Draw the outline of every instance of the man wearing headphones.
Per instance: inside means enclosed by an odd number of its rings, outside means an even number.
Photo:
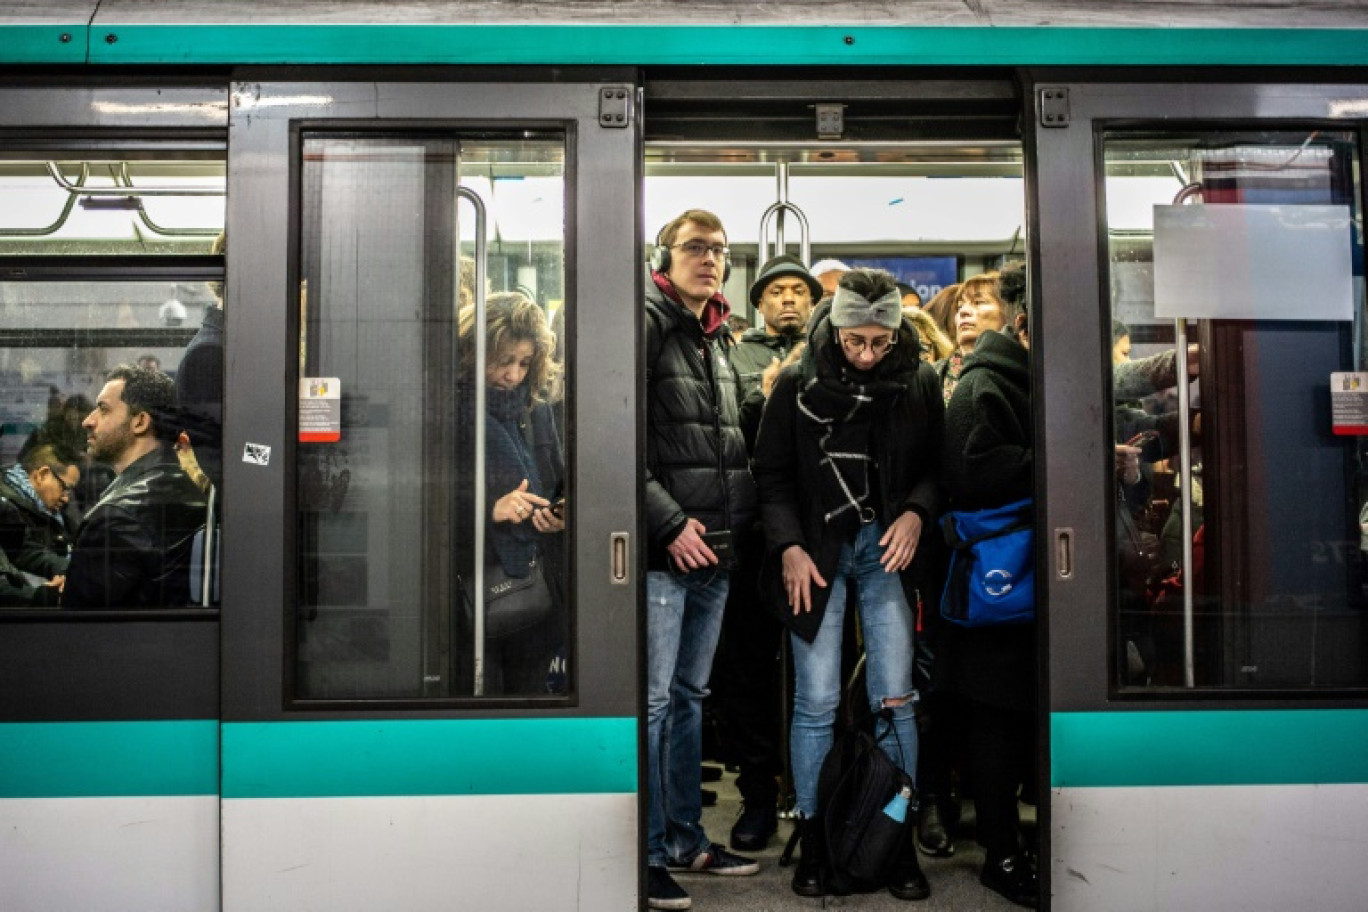
[[[651,909],[688,909],[692,902],[670,873],[746,875],[758,873],[758,863],[735,855],[708,839],[701,824],[702,705],[720,632],[734,554],[732,531],[747,528],[755,515],[756,497],[739,420],[736,376],[730,364],[729,306],[719,291],[729,272],[727,241],[720,219],[705,210],[688,210],[667,224],[658,235],[645,294],[647,354],[647,463],[645,499],[648,536],[647,610],[648,672],[648,896]]]

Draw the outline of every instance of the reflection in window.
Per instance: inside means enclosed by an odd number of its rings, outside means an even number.
[[[1304,133],[1179,136],[1111,135],[1106,138],[1106,201],[1111,272],[1116,540],[1115,682],[1122,688],[1326,689],[1368,686],[1368,561],[1360,547],[1360,514],[1368,496],[1362,436],[1337,436],[1331,417],[1331,373],[1360,370],[1363,362],[1362,232],[1355,145],[1349,134]],[[1186,316],[1187,352],[1176,351],[1177,315]],[[1179,384],[1191,395],[1187,412],[1178,409]],[[1190,497],[1182,497],[1183,467],[1190,470]],[[1185,424],[1191,446],[1180,446]]]
[[[301,250],[300,417],[298,459],[298,572],[295,693],[301,699],[435,698],[480,696],[543,697],[567,692],[568,611],[566,606],[564,420],[559,343],[564,312],[564,145],[562,137],[307,134],[303,142]],[[485,253],[486,326],[477,327],[477,254]],[[466,192],[481,199],[487,213],[486,246],[474,244],[476,218]]]

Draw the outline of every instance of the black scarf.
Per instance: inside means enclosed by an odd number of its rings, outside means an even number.
[[[869,371],[857,371],[846,359],[829,320],[824,313],[810,334],[810,342],[802,358],[803,383],[796,399],[802,423],[812,431],[821,452],[820,494],[825,523],[836,528],[845,538],[861,524],[878,520],[878,507],[871,481],[877,468],[872,435],[877,422],[887,417],[905,388],[898,378],[906,353],[901,332],[899,344]]]

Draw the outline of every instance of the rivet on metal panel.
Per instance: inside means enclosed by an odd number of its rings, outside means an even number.
[[[118,36],[113,33],[109,33],[105,35],[105,40],[107,44],[115,44],[118,40]]]
[[[63,43],[70,43],[72,40],[72,35],[69,33],[61,33],[59,40]]]
[[[624,87],[609,87],[601,89],[600,96],[599,122],[602,127],[621,128],[627,126],[631,118],[631,89]]]
[[[1039,106],[1041,121],[1045,126],[1054,127],[1067,127],[1069,123],[1068,90],[1064,88],[1046,88],[1039,91]]]

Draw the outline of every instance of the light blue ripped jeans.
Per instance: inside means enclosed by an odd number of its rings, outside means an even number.
[[[834,579],[829,579],[830,595],[819,632],[811,644],[791,634],[796,679],[794,713],[790,737],[797,810],[809,818],[817,813],[817,785],[821,766],[833,742],[833,730],[841,694],[841,651],[847,588],[853,580],[858,596],[859,616],[866,655],[867,696],[870,709],[877,711],[886,699],[906,698],[903,705],[892,707],[894,733],[882,740],[881,746],[898,767],[915,779],[918,743],[914,712],[913,656],[915,621],[904,594],[899,574],[885,572],[879,560],[884,550],[877,544],[885,528],[878,522],[862,526],[854,541],[843,546]],[[882,734],[888,724],[881,721],[876,734]]]

